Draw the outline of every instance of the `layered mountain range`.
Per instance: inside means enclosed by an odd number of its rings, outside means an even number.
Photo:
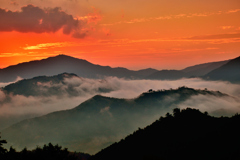
[[[177,89],[153,91],[151,90],[142,94],[138,97],[133,99],[121,99],[106,97],[99,95],[97,95],[90,99],[82,103],[78,106],[72,109],[55,112],[39,117],[25,120],[21,122],[17,123],[2,131],[2,137],[8,140],[8,145],[13,146],[17,148],[21,148],[25,147],[29,148],[33,148],[37,145],[42,145],[50,142],[62,145],[72,150],[76,150],[92,154],[119,140],[139,127],[143,127],[149,124],[155,120],[160,116],[171,110],[181,103],[189,99],[193,96],[202,96],[223,98],[225,97],[232,98],[227,95],[220,92],[204,90],[197,90],[185,87],[181,87]]]
[[[193,66],[188,67],[182,70],[158,70],[150,68],[137,71],[135,71],[120,67],[114,68],[107,66],[102,66],[91,63],[85,60],[72,57],[64,55],[58,55],[58,56],[40,60],[27,62],[7,67],[7,68],[0,69],[0,82],[11,82],[15,80],[19,77],[26,79],[31,78],[38,76],[51,76],[65,72],[69,73],[73,73],[81,77],[90,78],[102,78],[108,76],[115,76],[120,78],[139,79],[153,79],[170,80],[183,78],[196,77],[202,77],[206,79],[213,80],[224,80],[234,82],[239,82],[240,78],[239,73],[239,66],[240,62],[239,57],[231,60],[201,64]]]
[[[15,80],[19,77],[23,79],[0,88],[0,129],[2,137],[8,141],[8,147],[13,146],[18,149],[27,148],[34,148],[38,145],[41,146],[50,142],[61,145],[68,148],[73,151],[79,151],[94,154],[98,152],[102,149],[118,141],[131,133],[139,127],[145,127],[166,113],[179,106],[183,108],[189,105],[196,107],[201,106],[206,109],[211,111],[210,114],[221,116],[228,112],[230,115],[239,109],[239,101],[236,97],[217,91],[210,91],[207,89],[197,89],[185,87],[180,87],[175,89],[159,90],[155,91],[149,88],[149,91],[145,92],[134,98],[116,98],[100,95],[102,94],[115,93],[119,90],[131,86],[131,82],[125,86],[121,85],[126,82],[119,82],[119,78],[126,81],[135,80],[144,80],[136,87],[141,88],[144,83],[148,82],[155,83],[149,80],[175,80],[183,78],[187,78],[198,77],[199,79],[215,81],[228,81],[237,85],[240,81],[240,57],[230,60],[202,64],[188,67],[182,70],[158,70],[150,68],[137,71],[129,70],[125,68],[112,68],[108,66],[102,66],[93,64],[85,60],[79,59],[64,55],[61,55],[41,60],[23,63],[5,68],[0,69],[0,82],[11,82]],[[99,156],[108,159],[104,151],[94,157],[99,160]],[[232,108],[213,105],[218,101],[223,105],[232,105]],[[119,77],[115,79],[100,79],[104,77]],[[71,107],[73,100],[78,103]],[[84,101],[79,100],[84,96]],[[221,82],[223,84],[229,84],[231,83]],[[153,159],[157,157],[159,155],[154,155]],[[113,148],[113,153],[117,153]],[[239,92],[235,92],[237,96]]]

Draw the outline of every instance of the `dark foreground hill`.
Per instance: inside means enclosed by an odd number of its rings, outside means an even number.
[[[9,150],[1,146],[1,142],[7,142],[4,140],[0,140],[0,159],[3,160],[85,160],[89,159],[90,155],[88,154],[77,152],[71,152],[66,148],[62,148],[62,146],[56,145],[54,145],[50,143],[48,145],[44,145],[43,147],[38,146],[34,149],[33,150],[29,150],[26,148],[22,149],[21,151],[17,151],[12,147],[11,146]]]
[[[75,108],[70,110],[66,110],[52,113],[41,117],[25,120],[10,127],[2,131],[2,137],[8,140],[8,145],[13,146],[19,149],[26,147],[29,148],[33,148],[37,145],[42,145],[50,142],[61,145],[68,148],[72,151],[79,151],[93,154],[126,136],[139,127],[145,127],[162,115],[176,107],[178,104],[187,100],[193,96],[200,95],[202,96],[223,98],[228,96],[219,92],[204,90],[197,90],[185,87],[181,87],[177,89],[154,91],[150,91],[142,94],[138,97],[134,99],[121,99],[105,97],[98,95],[86,101]]]
[[[173,115],[167,114],[164,118],[162,117],[144,129],[140,129],[119,142],[112,145],[101,151],[91,158],[91,160],[133,160],[174,160],[178,159],[191,160],[235,160],[240,159],[240,136],[239,124],[240,122],[240,115],[236,115],[230,118],[223,117],[219,118],[211,117],[206,113],[202,113],[198,110],[187,108],[187,109],[180,111],[180,109],[174,109]]]

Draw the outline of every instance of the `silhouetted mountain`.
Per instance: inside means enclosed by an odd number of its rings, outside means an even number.
[[[148,79],[152,79],[165,80],[175,80],[183,78],[188,78],[193,77],[202,76],[206,74],[219,67],[220,67],[230,61],[231,60],[225,60],[227,61],[214,62],[206,63],[193,66],[188,67],[182,70],[163,70],[154,72],[145,77]]]
[[[224,60],[226,61],[213,62],[201,64],[196,65],[188,67],[180,71],[186,72],[184,73],[187,73],[188,76],[202,76],[214,70],[215,69],[216,69],[229,62],[231,60]]]
[[[218,97],[222,98],[228,96],[219,92],[204,90],[198,90],[182,87],[177,89],[156,91],[149,90],[149,92],[144,93],[134,99],[121,99],[105,97],[98,95],[86,101],[73,109],[55,112],[41,117],[25,120],[10,127],[2,131],[2,137],[8,140],[8,145],[18,148],[28,147],[29,148],[33,148],[37,145],[42,145],[50,142],[64,146],[73,151],[79,151],[92,154],[109,145],[119,140],[139,127],[143,127],[149,124],[155,120],[160,116],[173,109],[180,103],[194,96],[198,95]]]
[[[229,81],[235,83],[239,83],[240,81],[240,57],[238,57],[234,59],[229,61],[229,62],[222,66],[212,71],[204,76],[202,77],[205,79],[214,80],[218,80]]]
[[[162,117],[158,120],[143,129],[140,129],[118,142],[113,144],[89,159],[94,160],[123,160],[121,159],[130,160],[136,159],[147,160],[174,160],[178,159],[191,160],[214,160],[212,159],[221,160],[235,160],[240,159],[239,149],[240,137],[239,139],[240,131],[238,127],[240,120],[240,115],[236,115],[230,118],[223,117],[219,118],[212,117],[207,114],[194,109],[187,108],[187,109],[180,111],[180,109],[174,109],[173,116],[167,113],[165,118]]]
[[[150,68],[146,68],[148,69],[144,69],[136,71],[136,73],[142,76],[146,77],[156,72],[158,72],[158,70]]]
[[[106,76],[112,76],[129,78],[134,77],[139,77],[139,75],[134,71],[129,70],[125,68],[112,68],[108,66],[102,66],[93,64],[85,60],[79,59],[64,55],[59,55],[55,57],[50,57],[46,59],[33,61],[22,63],[15,65],[2,69],[0,69],[0,81],[3,82],[8,82],[13,81],[19,76],[24,79],[31,78],[38,76],[52,76],[57,74],[64,73],[64,72],[77,74],[78,76],[92,78],[98,78]]]
[[[146,77],[147,79],[151,79],[166,80],[174,80],[183,78],[189,76],[184,72],[176,70],[160,70],[162,71],[158,71]]]
[[[152,79],[157,79],[170,80],[179,79],[184,77],[186,78],[196,76],[201,76],[223,65],[229,61],[213,62],[207,63],[189,67],[182,70],[162,70],[160,71],[150,68],[137,71],[129,70],[125,68],[120,67],[114,68],[107,66],[102,66],[93,64],[85,60],[80,59],[64,55],[59,55],[55,57],[50,57],[46,59],[39,60],[21,63],[16,65],[10,66],[6,68],[0,70],[0,82],[10,82],[14,81],[19,77],[26,79],[32,78],[38,76],[51,76],[66,72],[69,73],[73,73],[81,77],[90,78],[102,78],[106,76],[115,76],[121,78],[136,78],[143,79],[141,78]]]

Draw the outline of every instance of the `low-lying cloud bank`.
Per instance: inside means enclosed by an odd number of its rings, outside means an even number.
[[[203,111],[207,111],[210,113],[222,113],[226,110],[229,114],[239,112],[240,104],[238,98],[240,95],[240,85],[227,82],[217,81],[205,81],[197,78],[189,79],[184,79],[171,81],[163,80],[165,81],[157,80],[129,80],[113,77],[108,77],[103,80],[90,79],[75,77],[70,78],[65,78],[63,83],[53,84],[55,83],[38,83],[38,89],[40,89],[44,92],[48,92],[48,89],[57,86],[59,90],[57,91],[61,92],[61,96],[56,95],[40,96],[28,96],[8,94],[0,90],[0,117],[31,115],[43,115],[51,112],[73,108],[88,99],[97,94],[100,94],[106,96],[118,98],[125,98],[129,99],[138,97],[142,93],[147,91],[150,89],[155,90],[177,88],[181,86],[184,86],[197,89],[205,89],[219,91],[227,94],[236,98],[233,99],[201,96],[195,96],[179,105],[180,108],[193,107],[197,108]],[[66,91],[71,87],[72,92],[77,94],[74,96],[69,96],[69,92]]]
[[[119,87],[119,90],[116,90],[109,93],[103,95],[110,96],[120,98],[133,98],[144,92],[148,91],[150,89],[156,90],[163,89],[167,90],[172,88],[174,89],[183,86],[196,89],[203,89],[207,88],[209,90],[220,91],[220,92],[228,94],[232,96],[236,96],[236,97],[240,96],[240,85],[236,84],[233,84],[229,82],[219,81],[205,81],[201,79],[197,78],[188,79],[172,80],[174,81],[164,80],[127,80],[115,78],[108,78],[106,80]]]

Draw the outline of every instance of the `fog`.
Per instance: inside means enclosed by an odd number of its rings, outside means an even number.
[[[171,81],[163,80],[165,81],[157,80],[129,80],[113,77],[108,77],[103,80],[74,77],[72,78],[65,78],[64,83],[54,84],[49,83],[41,84],[43,83],[37,85],[43,88],[39,89],[48,93],[48,88],[58,86],[62,92],[61,96],[56,95],[46,96],[34,96],[12,95],[13,94],[8,95],[11,100],[6,102],[4,100],[8,96],[2,92],[4,91],[0,91],[0,115],[4,115],[8,114],[12,115],[17,114],[17,115],[28,114],[44,114],[55,111],[61,110],[70,109],[75,107],[86,100],[97,94],[100,94],[104,96],[119,98],[125,98],[129,99],[138,97],[141,93],[146,92],[150,89],[156,90],[165,89],[167,90],[171,88],[175,89],[181,86],[185,86],[190,88],[199,89],[203,89],[207,88],[209,90],[219,91],[235,97],[239,97],[240,93],[240,85],[236,84],[232,84],[228,82],[218,81],[206,81],[199,79],[195,78],[191,79],[184,79]],[[69,96],[65,89],[69,87],[67,86],[72,86],[75,92],[78,92],[77,96]],[[215,102],[216,99],[211,98],[205,99],[200,98],[197,104],[201,104],[207,101]],[[197,97],[193,97],[193,101],[197,101]],[[191,106],[189,102],[185,104],[190,107]],[[205,108],[212,107],[210,106]]]
[[[0,118],[12,116],[21,116],[32,115],[32,117],[42,115],[56,111],[70,109],[76,107],[81,103],[97,94],[100,94],[104,96],[119,98],[125,98],[129,99],[138,97],[141,93],[146,92],[150,89],[155,90],[174,88],[173,89],[183,86],[198,89],[205,89],[217,91],[230,95],[236,98],[223,98],[204,96],[194,96],[183,103],[179,104],[179,108],[194,107],[199,109],[202,111],[207,111],[214,114],[225,111],[231,114],[239,111],[240,104],[238,98],[240,94],[240,85],[221,81],[205,81],[197,78],[176,80],[172,81],[162,80],[129,80],[113,77],[108,77],[104,79],[91,79],[75,77],[70,78],[65,78],[64,83],[52,84],[54,83],[38,83],[39,89],[43,92],[48,92],[48,89],[52,87],[56,87],[60,88],[61,96],[57,95],[39,96],[28,96],[7,94],[0,90]],[[73,91],[77,93],[76,96],[69,96],[69,94],[66,90],[70,85],[72,87]],[[107,112],[109,108],[107,108],[101,112]]]
[[[15,81],[11,82],[5,82],[7,83],[1,82],[0,83],[0,88],[3,87],[4,87],[12,83],[14,83],[20,80],[22,80],[22,78],[18,76]]]
[[[240,102],[238,98],[227,97],[223,97],[219,98],[220,97],[210,96],[199,95],[197,96],[193,96],[189,99],[178,105],[179,108],[181,109],[190,108],[194,108],[198,109],[203,112],[207,111],[210,115],[217,116],[217,117],[222,116],[231,116],[237,114],[235,113],[240,113]]]

